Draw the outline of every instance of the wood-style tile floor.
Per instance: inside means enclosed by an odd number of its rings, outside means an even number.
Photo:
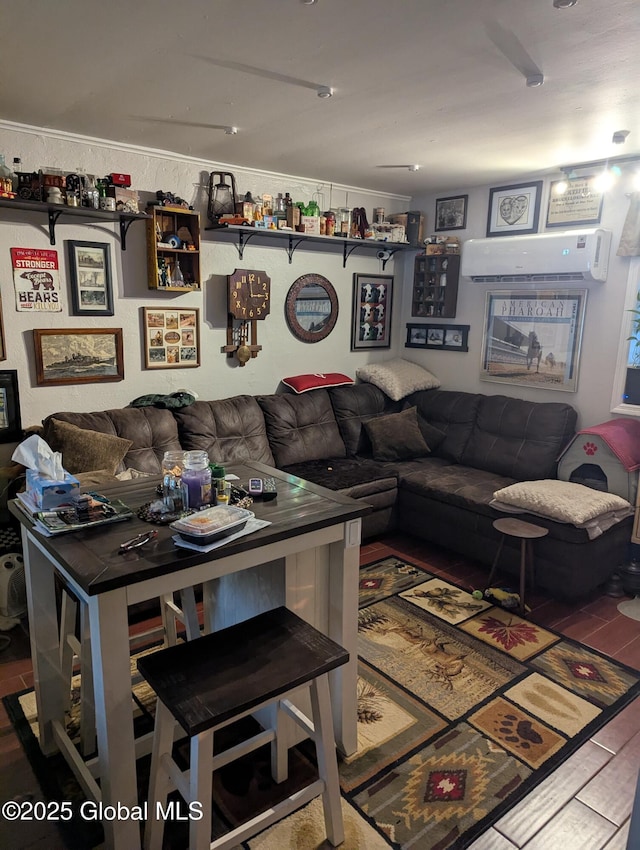
[[[639,697],[602,729],[546,780],[472,844],[470,850],[625,850],[640,758],[640,701]],[[621,600],[596,593],[576,604],[559,603],[541,592],[532,592],[527,597],[533,621],[578,640],[622,662],[640,669],[640,623],[622,615],[616,608]],[[420,541],[397,535],[363,545],[361,559],[364,564],[391,554],[405,557],[437,575],[445,576],[469,589],[483,588],[488,572],[486,568]],[[42,794],[4,708],[0,703],[0,803],[25,797],[41,800]],[[0,653],[0,697],[33,685],[27,626],[10,630],[11,645]],[[66,850],[53,823],[8,823],[0,818],[0,847],[17,850]],[[346,850],[368,850],[344,846]],[[424,846],[415,850],[432,850]]]

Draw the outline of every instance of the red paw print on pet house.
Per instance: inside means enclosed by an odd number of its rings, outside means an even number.
[[[640,421],[620,418],[611,420],[579,431],[560,456],[558,467],[558,479],[585,485],[597,490],[613,493],[635,504],[638,476],[640,465]]]

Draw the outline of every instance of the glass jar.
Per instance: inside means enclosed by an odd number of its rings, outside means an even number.
[[[184,453],[184,465],[182,479],[188,508],[197,510],[210,505],[212,501],[212,480],[207,451],[202,450],[193,450]]]
[[[4,195],[13,193],[13,188],[14,182],[17,182],[17,177],[6,164],[4,155],[0,155],[0,194]]]
[[[166,451],[163,457],[162,464],[163,486],[163,497],[165,504],[171,513],[181,513],[184,509],[186,500],[182,480],[182,476],[184,464],[184,451],[180,450],[176,451]]]
[[[352,209],[345,207],[343,208],[339,208],[339,227],[338,231],[339,235],[348,237],[350,235],[352,218]]]

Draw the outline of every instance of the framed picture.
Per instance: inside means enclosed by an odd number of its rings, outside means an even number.
[[[143,334],[145,350],[145,369],[196,367],[200,365],[199,308],[175,308],[167,309],[155,308],[143,308]]]
[[[0,372],[0,443],[16,442],[21,439],[22,431],[19,400],[17,370],[8,370]]]
[[[467,213],[468,195],[457,196],[437,199],[436,200],[435,231],[446,231],[466,228]]]
[[[593,175],[586,177],[581,177],[567,181],[559,180],[551,183],[546,223],[546,227],[561,227],[565,228],[569,226],[600,224],[603,200],[603,193],[592,190]],[[566,187],[565,191],[559,193],[558,188],[563,182]]]
[[[355,273],[353,277],[353,294],[351,350],[370,349],[370,348],[383,349],[390,348],[391,338],[391,318],[393,287],[393,276],[378,275],[374,274],[370,275]]]
[[[481,380],[569,392],[577,391],[579,360],[587,294],[585,289],[558,291],[488,291],[487,295],[481,361]]]
[[[518,234],[532,234],[538,231],[539,214],[543,181],[504,186],[490,189],[490,195],[486,237]]]
[[[123,341],[123,332],[121,328],[92,328],[90,329],[37,329],[33,331],[34,342],[37,384],[41,386],[110,382],[124,380]]]
[[[0,294],[0,361],[3,361],[7,359],[5,341],[4,324],[3,319],[2,298]]]
[[[468,351],[468,340],[470,325],[426,324],[408,323],[405,347],[453,351]]]
[[[95,315],[110,316],[114,315],[110,254],[110,245],[106,243],[67,241],[69,268],[71,283],[72,315]]]

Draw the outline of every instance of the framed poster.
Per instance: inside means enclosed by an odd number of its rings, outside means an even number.
[[[15,442],[21,440],[22,432],[18,388],[17,370],[0,371],[0,443]]]
[[[114,316],[110,255],[110,247],[108,243],[99,243],[72,241],[67,241],[69,272],[71,281],[72,315],[97,315]]]
[[[537,233],[543,181],[534,182],[504,186],[490,189],[490,195],[486,237],[519,234],[530,234]]]
[[[468,195],[462,195],[458,196],[436,199],[435,231],[447,231],[467,228],[466,227]]]
[[[200,365],[199,321],[199,308],[175,308],[167,309],[155,308],[143,308],[143,334],[145,349],[145,369],[196,367]]]
[[[121,328],[91,328],[89,329],[37,329],[33,330],[37,384],[41,386],[110,382],[124,380],[123,341],[123,332]]]
[[[56,250],[48,249],[18,248],[14,247],[10,249],[13,271],[14,286],[16,297],[16,310],[20,312],[61,312],[62,308],[59,277],[58,254]]]
[[[579,359],[584,320],[587,290],[568,290],[564,291],[487,291],[480,380],[571,392],[577,391]]]
[[[470,325],[426,324],[408,323],[405,347],[453,351],[468,351],[468,340]]]
[[[593,175],[590,176],[572,179],[568,181],[560,180],[551,183],[546,223],[546,227],[567,227],[577,225],[600,224],[603,201],[603,193],[592,189]],[[558,193],[558,187],[564,183],[567,187],[564,192]]]
[[[393,294],[393,276],[373,275],[354,273],[353,280],[352,323],[351,350],[370,349],[370,348],[383,349],[390,348],[392,298]]]

